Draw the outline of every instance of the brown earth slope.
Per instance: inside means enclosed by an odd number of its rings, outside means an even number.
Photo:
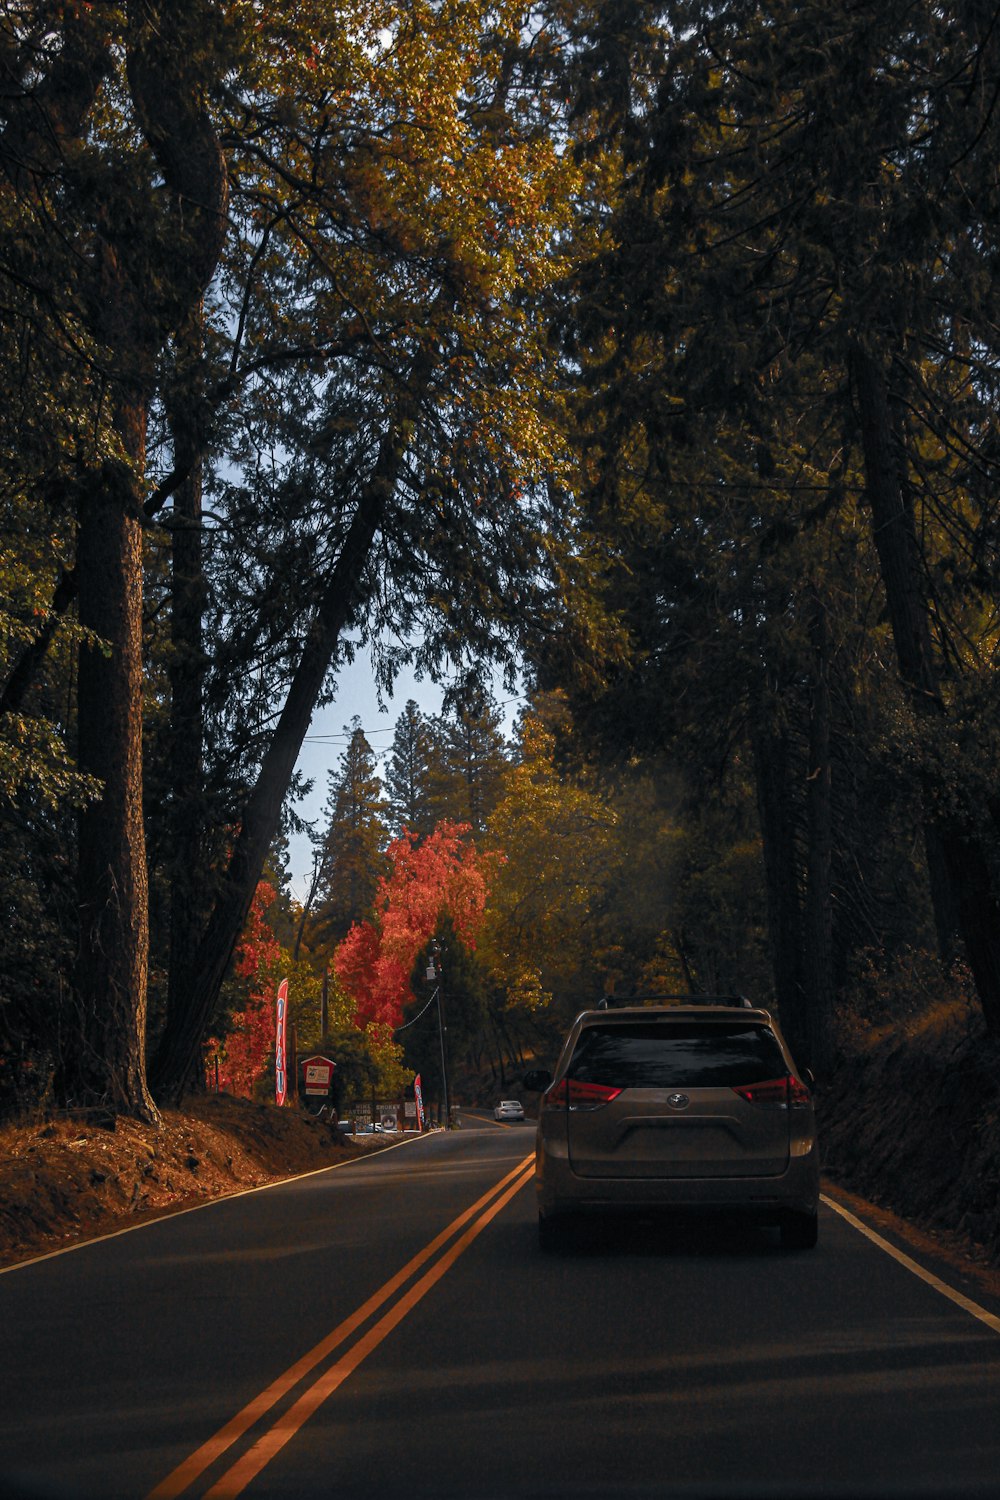
[[[101,1126],[82,1117],[0,1128],[0,1267],[212,1198],[327,1166],[390,1143],[378,1135],[366,1146],[339,1137],[332,1126],[291,1108],[281,1109],[219,1094],[187,1101],[184,1111],[165,1110],[160,1130],[121,1116]]]
[[[1000,1268],[1000,1041],[988,1038],[979,1012],[959,1003],[938,1006],[898,1027],[860,1028],[846,1040],[841,1061],[819,1094],[820,1135],[825,1173],[834,1181],[928,1230],[945,1232],[980,1261]]]

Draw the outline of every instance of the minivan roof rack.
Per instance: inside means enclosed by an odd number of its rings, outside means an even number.
[[[647,994],[620,997],[614,996],[605,996],[597,1004],[597,1009],[617,1008],[627,1006],[643,1006],[650,1003],[669,1002],[679,1002],[691,1006],[720,1006],[747,1009],[754,1008],[751,1000],[745,996],[737,994],[716,995],[706,994]]]

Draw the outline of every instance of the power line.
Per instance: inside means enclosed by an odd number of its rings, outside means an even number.
[[[310,743],[341,744],[348,744],[353,737],[353,730],[350,735],[342,733],[336,733],[305,736],[305,742]],[[369,729],[362,727],[361,732],[368,738],[379,735],[395,734],[397,725]],[[518,694],[496,702],[494,706],[501,710],[513,703],[518,703],[526,700],[526,694]]]

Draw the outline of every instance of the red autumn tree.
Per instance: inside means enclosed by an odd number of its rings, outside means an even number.
[[[490,871],[498,856],[480,853],[468,838],[469,825],[443,822],[423,842],[407,830],[385,851],[390,873],[380,881],[371,921],[355,924],[335,952],[333,963],[338,979],[357,1003],[357,1025],[378,1024],[399,1027],[404,1005],[413,998],[409,982],[415,959],[434,933],[442,916],[449,917],[460,940],[473,949],[482,924],[489,888]]]
[[[263,1075],[275,1041],[275,1012],[278,975],[285,957],[265,915],[278,893],[268,881],[260,881],[257,885],[244,933],[235,955],[234,968],[236,977],[245,985],[248,998],[243,1010],[233,1012],[230,1032],[222,1039],[211,1038],[206,1054],[210,1086],[214,1087],[216,1063],[220,1090],[244,1097],[253,1097],[255,1086]]]

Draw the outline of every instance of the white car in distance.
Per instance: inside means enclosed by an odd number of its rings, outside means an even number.
[[[525,1117],[522,1104],[516,1100],[501,1100],[494,1109],[494,1117],[496,1121],[523,1121]]]

